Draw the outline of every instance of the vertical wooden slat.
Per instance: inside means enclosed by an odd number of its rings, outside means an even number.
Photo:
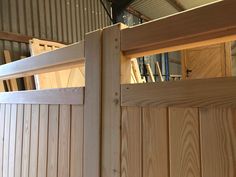
[[[124,107],[122,109],[122,144],[121,149],[121,169],[122,171],[121,176],[124,177],[142,177],[142,138],[141,119],[142,121],[141,112],[141,108],[136,107],[132,108]]]
[[[84,177],[89,177],[91,176],[96,177],[100,177],[100,167],[101,163],[100,156],[100,151],[101,142],[100,144],[101,134],[101,81],[101,73],[102,69],[101,58],[101,48],[102,50],[101,41],[101,31],[100,30],[86,35],[85,40],[86,38],[85,48],[89,48],[93,52],[85,51],[86,63],[86,79],[85,96],[84,129],[84,164],[83,173]]]
[[[188,108],[190,109],[184,108],[170,108],[169,113],[169,129],[170,135],[169,133],[170,143],[170,177],[188,177],[190,176],[199,177],[201,176],[200,164],[199,133],[199,128],[198,109]]]
[[[30,145],[30,139],[31,121],[31,105],[25,105],[24,110],[24,124],[23,137],[23,141],[22,158],[22,176],[27,177],[29,176],[29,163]]]
[[[144,108],[143,111],[143,177],[169,177],[169,157],[168,152],[169,154],[168,147],[168,124],[167,109],[165,108],[157,108],[153,107],[155,108]]]
[[[70,107],[69,105],[61,105],[60,108],[59,128],[59,144],[58,163],[58,177],[62,177],[69,176],[70,174],[69,166],[70,164],[70,117],[71,119],[70,110],[71,112]]]
[[[38,177],[45,177],[47,174],[47,170],[46,172],[47,166],[47,151],[48,133],[48,105],[40,105],[40,117],[39,134],[39,142],[38,159]]]
[[[24,117],[24,105],[18,105],[17,108],[17,124],[16,139],[16,143],[15,160],[15,177],[21,177],[22,158],[22,151],[23,137],[23,133]]]
[[[47,173],[47,177],[57,177],[57,167],[58,143],[58,134],[59,116],[59,105],[50,105],[49,108],[49,125],[48,142],[48,165],[47,169],[48,169]]]
[[[83,177],[83,134],[83,111],[83,106],[73,105],[75,106],[72,106],[71,125],[71,152],[70,157],[71,155],[70,168],[70,177]]]
[[[32,105],[31,124],[31,132],[30,139],[31,137],[30,144],[30,163],[29,176],[32,177],[37,177],[38,158],[38,146],[39,128],[39,105]]]
[[[11,116],[10,118],[11,112],[11,105],[9,104],[6,105],[5,117],[5,121],[4,138],[4,146],[3,163],[3,177],[8,177],[9,175],[9,150],[10,134],[10,120]]]
[[[0,177],[3,177],[3,158],[4,156],[3,157],[4,151],[4,131],[5,127],[4,129],[5,125],[5,104],[1,104],[0,107]]]
[[[11,106],[11,117],[10,134],[10,138],[9,155],[9,177],[14,177],[15,159],[15,155],[16,139],[16,133],[17,117],[17,105],[13,104]]]
[[[236,111],[229,108],[210,108],[206,109],[200,109],[200,116],[201,138],[201,148],[202,156],[201,154],[202,162],[202,177],[234,177],[236,176],[236,118]]]

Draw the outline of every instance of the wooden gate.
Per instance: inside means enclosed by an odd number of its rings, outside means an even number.
[[[236,78],[230,78],[226,79],[213,79],[185,81],[178,81],[171,83],[132,85],[122,85],[122,128],[121,133],[122,137],[121,152],[121,177],[129,177],[133,176],[142,177],[179,177],[183,176],[206,177],[234,177],[236,173],[236,115],[235,113],[236,95],[235,91],[236,87]]]

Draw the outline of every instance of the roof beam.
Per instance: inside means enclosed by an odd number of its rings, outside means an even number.
[[[173,6],[176,10],[180,12],[181,11],[185,11],[186,10],[184,6],[177,0],[166,0],[169,4]]]
[[[139,18],[147,22],[147,21],[151,21],[152,19],[143,14],[129,6],[129,7],[126,8],[126,11],[135,16],[138,18]]]
[[[235,17],[236,1],[232,0],[222,1],[205,6],[197,8],[159,19],[149,22],[145,24],[129,28],[123,29],[121,32],[121,49],[127,57],[138,57],[148,55],[174,51],[219,43],[223,42],[232,41],[236,39],[236,24]]]

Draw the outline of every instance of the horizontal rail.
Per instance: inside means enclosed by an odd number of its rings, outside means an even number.
[[[4,80],[6,79],[23,77],[32,75],[37,74],[49,72],[77,67],[84,64],[84,42],[79,42],[56,50],[45,53],[35,56],[30,57],[0,66],[0,79]]]
[[[9,104],[63,104],[78,105],[82,105],[84,102],[84,88],[65,88],[61,89],[57,89],[39,90],[26,91],[8,92],[4,92],[0,93],[0,103]]]
[[[190,80],[176,81],[161,83],[136,84],[122,85],[122,102],[122,106],[170,106],[193,107],[198,107],[221,106],[236,106],[236,77],[229,78],[204,79],[194,80]]]
[[[225,0],[205,6],[197,8],[183,12],[167,17],[149,22],[144,24],[129,28],[123,29],[121,32],[121,49],[127,57],[138,57],[146,55],[155,54],[174,51],[219,43],[224,42],[228,42],[236,39],[236,22],[235,18],[236,0]]]

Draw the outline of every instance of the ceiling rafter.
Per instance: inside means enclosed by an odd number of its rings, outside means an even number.
[[[146,22],[152,20],[150,17],[148,17],[140,12],[136,10],[130,6],[126,8],[126,11],[135,16],[145,21]]]

